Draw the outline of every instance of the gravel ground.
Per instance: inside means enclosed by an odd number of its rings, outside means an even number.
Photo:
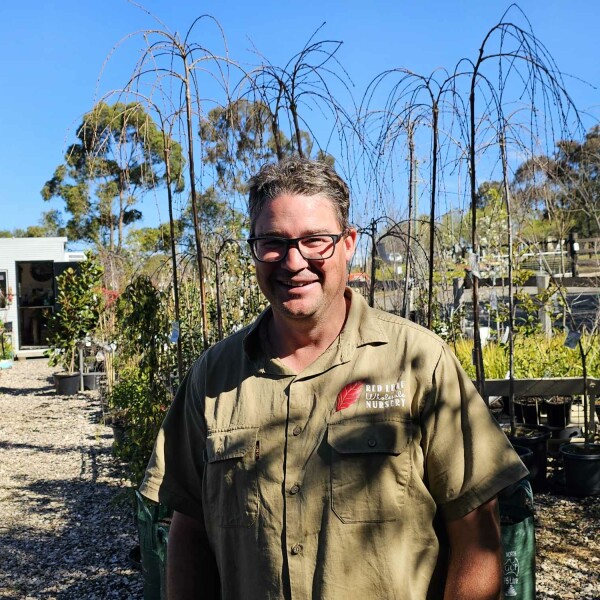
[[[13,369],[0,371],[0,598],[21,599],[55,599],[92,600],[142,598],[142,575],[129,564],[129,553],[138,542],[127,485],[111,454],[112,430],[101,424],[98,392],[87,392],[71,397],[56,396],[51,381],[52,371],[43,358],[15,362]]]
[[[142,576],[129,565],[128,554],[138,541],[128,496],[129,488],[111,454],[112,432],[101,424],[98,393],[88,392],[72,397],[58,397],[50,383],[52,370],[43,359],[16,362],[12,369],[0,373],[0,598],[98,600],[114,598],[125,599],[142,599]],[[600,600],[600,508],[598,498],[576,498],[546,493],[535,495],[537,554],[537,599],[568,600]]]

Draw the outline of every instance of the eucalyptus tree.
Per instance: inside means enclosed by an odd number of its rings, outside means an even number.
[[[65,227],[71,239],[90,241],[104,247],[111,253],[121,254],[125,238],[125,228],[143,217],[138,203],[143,194],[164,182],[164,140],[154,121],[139,102],[110,104],[100,101],[92,110],[85,115],[76,133],[77,141],[68,147],[63,163],[57,167],[52,178],[45,183],[41,193],[45,201],[57,197],[64,199],[66,210],[70,217]],[[172,165],[176,170],[181,168],[181,148],[173,141],[174,152],[179,155],[178,166]]]
[[[289,138],[281,130],[275,137],[270,126],[271,116],[269,107],[257,100],[253,101],[241,96],[224,106],[218,106],[210,110],[206,116],[200,118],[200,137],[203,142],[203,163],[214,168],[215,172],[214,186],[222,193],[230,197],[245,193],[246,180],[263,164],[281,157],[295,154],[295,137]],[[301,130],[302,153],[310,156],[314,145],[313,139],[307,131]],[[319,149],[317,158],[333,162],[333,157]]]
[[[66,235],[66,231],[64,226],[62,214],[58,209],[52,209],[43,212],[37,224],[28,226],[24,229],[18,228],[11,230],[0,230],[0,238],[17,237],[61,237]]]
[[[570,138],[557,140],[554,152],[548,155],[539,155],[530,157],[519,166],[515,175],[515,183],[522,201],[531,209],[539,212],[541,218],[547,221],[549,226],[555,228],[554,233],[564,240],[570,231],[576,231],[585,238],[600,235],[600,126],[594,126],[585,135],[583,141]]]

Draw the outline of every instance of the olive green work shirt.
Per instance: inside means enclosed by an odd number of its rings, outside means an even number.
[[[267,355],[262,324],[270,316],[269,308],[254,324],[211,348],[196,362],[184,380],[163,425],[141,489],[145,496],[205,522],[209,544],[219,569],[222,600],[318,599],[323,600],[406,600],[442,597],[445,565],[438,564],[440,545],[434,522],[437,513],[443,518],[462,517],[528,473],[451,351],[437,336],[407,320],[369,307],[361,296],[347,289],[352,301],[347,321],[336,342],[299,375]]]

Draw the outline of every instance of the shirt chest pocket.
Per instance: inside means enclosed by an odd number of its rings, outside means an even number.
[[[216,432],[208,434],[206,442],[206,465],[203,481],[203,494],[206,507],[205,512],[209,518],[214,518],[221,527],[251,527],[256,521],[259,510],[256,462],[257,438],[258,428],[245,428],[222,432]]]
[[[331,497],[332,509],[339,519],[345,523],[393,521],[399,519],[411,473],[411,460],[408,448],[411,440],[412,423],[407,420],[366,421],[348,420],[328,426],[327,440],[332,449],[331,464]]]

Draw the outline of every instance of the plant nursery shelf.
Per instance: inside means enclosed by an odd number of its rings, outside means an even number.
[[[526,397],[537,396],[541,397],[550,396],[563,396],[582,395],[584,392],[584,378],[580,377],[568,377],[563,378],[523,379],[515,379],[513,382],[513,395],[520,397]],[[507,379],[493,379],[485,381],[484,396],[508,396],[510,391],[510,381]],[[587,378],[587,392],[591,398],[595,398],[600,390],[600,379],[594,378]]]

